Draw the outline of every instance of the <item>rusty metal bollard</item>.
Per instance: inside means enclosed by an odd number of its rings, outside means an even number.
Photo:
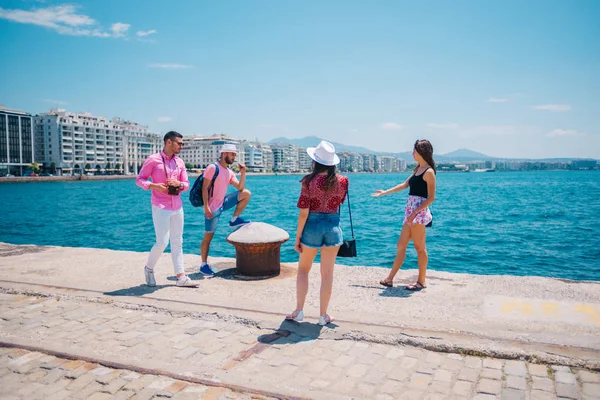
[[[253,222],[240,228],[228,235],[227,241],[236,247],[236,268],[240,274],[250,276],[275,276],[280,274],[280,248],[283,243],[289,239],[289,234],[284,230],[269,224],[258,222]]]

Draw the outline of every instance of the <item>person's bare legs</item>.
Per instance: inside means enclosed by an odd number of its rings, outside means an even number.
[[[382,282],[390,284],[392,283],[395,276],[402,266],[406,256],[406,250],[411,238],[411,229],[409,224],[404,224],[401,231],[400,236],[397,243],[397,251],[396,256],[391,269],[387,277]]]
[[[320,316],[326,316],[332,292],[334,269],[336,259],[340,246],[333,247],[321,247],[321,263],[320,267],[321,277],[320,300]]]
[[[418,267],[419,271],[418,278],[417,282],[421,284],[424,287],[426,287],[426,273],[428,262],[428,255],[426,247],[426,226],[418,224],[413,224],[415,225],[410,225],[412,240],[413,238],[413,243],[418,256]]]
[[[210,248],[210,244],[214,236],[214,232],[210,233],[209,232],[205,232],[200,248],[201,259],[203,263],[207,262],[209,250]]]
[[[237,217],[241,215],[242,212],[248,204],[251,196],[251,192],[249,190],[245,189],[243,191],[239,192],[238,197],[239,202],[238,202],[234,211],[233,216]]]
[[[297,312],[303,310],[308,290],[309,276],[310,271],[319,248],[310,248],[306,246],[302,246],[302,252],[300,253],[296,285],[297,293],[297,302],[296,309],[293,314],[288,315],[288,318],[295,318]]]

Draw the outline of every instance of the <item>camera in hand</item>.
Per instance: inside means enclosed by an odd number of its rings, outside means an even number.
[[[171,195],[178,195],[179,193],[179,187],[175,186],[168,185],[170,186],[167,187],[168,191],[168,194]]]

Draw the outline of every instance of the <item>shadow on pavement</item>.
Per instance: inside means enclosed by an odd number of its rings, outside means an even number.
[[[212,278],[198,272],[195,273],[187,274],[188,277],[195,281],[200,281],[202,280]],[[168,279],[166,280],[176,282],[177,280],[176,276],[170,276],[166,278]]]
[[[305,322],[297,322],[284,320],[280,325],[280,327],[272,333],[259,336],[257,339],[259,343],[268,344],[292,344],[315,340],[319,338],[324,328],[334,329],[339,326],[331,322],[325,326],[321,326],[317,324]]]
[[[151,294],[160,289],[173,286],[174,285],[158,285],[154,287],[151,287],[144,284],[136,286],[103,293],[104,295],[113,296],[142,296],[147,294]]]

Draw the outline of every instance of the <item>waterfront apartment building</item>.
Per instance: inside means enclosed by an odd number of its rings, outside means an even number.
[[[270,145],[264,144],[257,141],[253,142],[242,142],[240,146],[244,149],[245,164],[250,172],[270,172],[273,168],[273,152]]]
[[[305,172],[312,171],[312,161],[313,161],[310,157],[307,152],[307,149],[303,147],[299,147],[297,148],[298,152],[298,167],[299,171]]]
[[[60,174],[76,174],[95,171],[123,171],[127,173],[137,173],[148,156],[159,151],[163,146],[162,137],[157,134],[149,133],[148,128],[137,123],[116,118],[110,120],[105,117],[96,116],[86,112],[79,113],[69,112],[63,109],[52,109],[47,113],[34,117],[36,142],[38,144],[36,149],[37,159],[43,162],[45,167],[56,171]]]
[[[235,161],[245,163],[245,150],[243,144],[240,140],[235,139],[223,134],[215,134],[211,136],[202,136],[198,135],[188,136],[183,136],[184,146],[179,156],[186,164],[191,164],[196,168],[205,168],[210,164],[218,161],[220,157],[220,150],[223,144],[227,143],[236,145],[238,149],[238,154]]]
[[[374,172],[375,170],[375,166],[374,168],[375,162],[375,156],[371,154],[364,154],[362,155],[363,161],[363,171],[366,172]]]
[[[263,157],[263,164],[265,167],[265,171],[268,172],[272,171],[274,166],[274,160],[273,151],[270,145],[265,144],[261,144]]]
[[[35,161],[35,151],[32,116],[25,112],[9,109],[0,105],[0,175],[4,175],[8,174],[21,176],[30,164]]]
[[[280,172],[296,172],[300,170],[299,163],[299,154],[298,147],[292,144],[288,143],[277,143],[271,145],[273,153],[273,170]]]

